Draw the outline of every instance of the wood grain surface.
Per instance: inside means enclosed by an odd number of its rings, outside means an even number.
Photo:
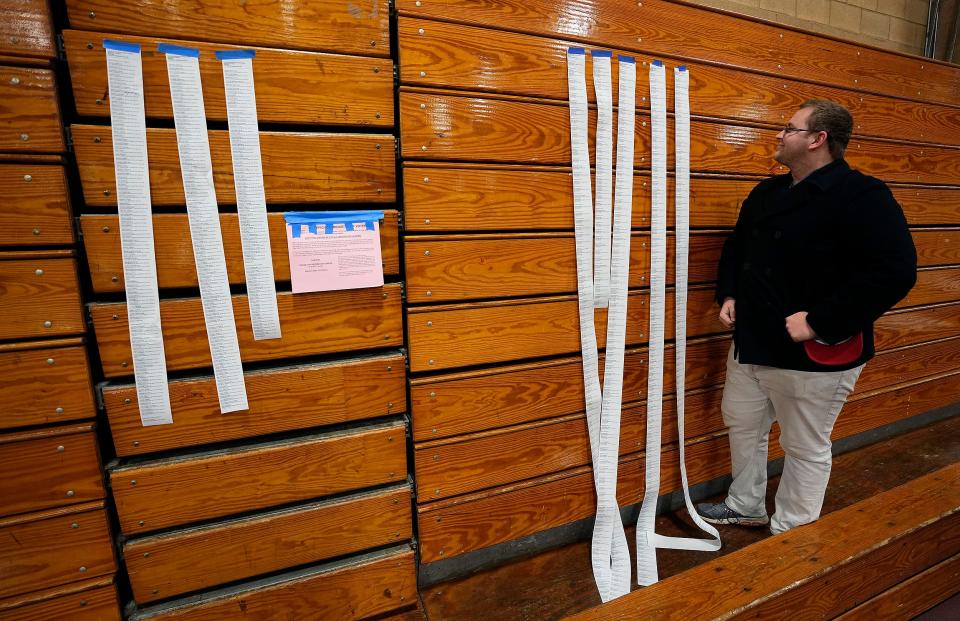
[[[916,187],[892,186],[891,190],[894,196],[901,205],[910,226],[938,225],[955,225],[957,220],[957,214],[960,210],[960,191],[956,188]]]
[[[851,397],[885,387],[915,380],[923,377],[960,369],[960,335],[946,339],[879,352],[877,356],[870,360],[857,380],[856,390]]]
[[[110,423],[111,434],[118,455],[123,456],[145,453],[359,420],[405,412],[404,359],[398,353],[382,356],[285,367],[247,372],[245,376],[250,408],[225,416],[221,413],[214,379],[210,376],[171,381],[169,385],[174,423],[169,425],[143,426],[140,419],[136,390],[133,385],[107,385],[103,390],[103,400]]]
[[[0,66],[0,100],[5,104],[0,109],[0,151],[19,153],[61,153],[66,151],[66,147],[58,102],[55,76],[52,70],[34,68]]]
[[[576,296],[529,298],[498,302],[485,302],[408,309],[408,341],[411,371],[427,371],[553,355],[568,354],[580,350],[579,325]],[[708,335],[725,331],[717,317],[712,287],[692,287],[688,295],[687,332],[688,337]],[[635,345],[645,342],[648,322],[647,291],[632,291],[628,297],[626,344]],[[594,315],[599,346],[604,347],[606,336],[606,310],[600,309]],[[667,292],[665,334],[673,334],[673,290]]]
[[[53,620],[88,621],[118,621],[122,619],[116,588],[113,582],[113,575],[69,584],[0,601],[0,621],[48,621]]]
[[[595,495],[592,471],[587,466],[500,489],[494,493],[484,492],[458,498],[456,504],[440,502],[418,507],[418,520],[421,548],[421,562],[428,563],[448,558],[585,518],[595,513]],[[708,480],[729,471],[729,459],[725,436],[687,446],[687,467],[691,480]],[[643,459],[633,455],[620,459],[617,497],[621,505],[633,504],[642,499],[644,476]],[[662,453],[661,466],[661,494],[676,489],[680,481],[676,449]]]
[[[300,294],[278,293],[278,305],[283,336],[279,339],[255,341],[252,333],[246,296],[233,296],[233,307],[242,361],[247,362],[396,346],[403,342],[400,290],[399,284],[388,284],[379,288]],[[160,308],[167,366],[168,370],[210,367],[210,354],[204,326],[200,297],[162,300]],[[133,374],[126,303],[102,303],[89,306],[105,377],[116,377]]]
[[[913,230],[911,232],[918,255],[918,265],[923,266],[951,265],[960,264],[960,229],[954,228],[943,229]]]
[[[140,610],[129,618],[138,621],[218,621],[238,615],[264,621],[279,614],[303,620],[312,616],[332,619],[365,618],[408,605],[417,599],[416,570],[413,550],[405,548],[390,548],[382,553],[361,556],[358,560],[285,574],[264,585],[242,586],[217,592],[201,601],[175,602],[174,606]]]
[[[101,501],[17,516],[0,520],[0,566],[5,567],[0,577],[0,598],[57,586],[69,582],[113,573],[116,569],[107,516]]]
[[[66,175],[63,167],[14,164],[0,165],[0,192],[4,197],[4,206],[0,213],[0,246],[51,245],[69,245],[75,242]]]
[[[577,287],[575,241],[572,233],[485,236],[406,236],[405,241],[407,292],[409,302],[435,302],[576,292]],[[694,233],[689,240],[688,282],[692,284],[714,281],[725,232]],[[631,238],[629,287],[636,288],[649,285],[649,234],[635,233]],[[674,257],[675,241],[671,234],[667,241],[668,253],[666,271],[668,284],[673,284],[675,274]]]
[[[389,12],[386,0],[374,0],[361,6],[340,3],[333,0],[299,0],[281,5],[260,2],[239,4],[225,0],[139,0],[117,3],[106,0],[68,0],[66,4],[71,26],[78,29],[148,36],[194,39],[213,42],[320,51],[328,51],[389,57]]]
[[[718,617],[731,618],[791,619],[798,609],[818,618],[833,618],[860,602],[951,556],[960,551],[960,501],[958,481],[960,466],[951,466],[822,517],[818,522],[800,527],[783,536],[770,538],[613,601],[569,618],[584,621],[590,619],[667,618],[682,611],[694,611],[705,618]]]
[[[411,406],[414,438],[416,442],[497,428],[582,412],[584,407],[581,362],[579,356],[535,363],[497,367],[491,370],[446,374],[411,380]],[[730,346],[730,337],[713,337],[690,341],[687,350],[687,369],[685,383],[688,391],[719,384],[723,381],[727,352]],[[637,348],[626,351],[623,382],[623,403],[628,404],[645,399],[647,386],[647,348]],[[669,396],[675,389],[674,348],[669,344],[665,350],[664,391]],[[600,372],[603,378],[603,359],[601,355]]]
[[[846,621],[901,618],[906,619],[915,618],[955,594],[960,583],[960,553],[923,571],[861,604],[837,617],[837,621]]]
[[[569,116],[567,107],[556,102],[499,96],[474,97],[400,90],[402,157],[412,159],[431,159],[487,162],[570,165]],[[787,169],[772,159],[778,130],[723,123],[693,120],[691,124],[690,151],[691,171],[760,175],[786,173]],[[886,181],[910,183],[955,183],[960,174],[958,148],[885,141],[877,139],[855,138],[849,143],[846,158],[852,166]],[[650,166],[648,116],[637,114],[634,166],[645,168]],[[673,142],[668,140],[668,167],[673,161]],[[591,113],[589,135],[595,134],[595,113]]]
[[[154,239],[158,284],[160,288],[198,287],[195,262],[190,238],[189,223],[187,214],[154,214],[153,218],[154,226]],[[83,215],[80,219],[94,292],[116,292],[125,290],[120,234],[119,215]],[[244,284],[246,280],[238,215],[231,213],[221,213],[220,220],[228,277],[230,284]],[[283,213],[271,213],[267,215],[275,281],[290,282],[289,256],[284,217]],[[380,230],[381,251],[384,275],[395,275],[399,273],[398,214],[397,210],[385,210]]]
[[[268,203],[390,202],[395,200],[394,138],[390,135],[274,132],[260,132],[265,196]],[[109,126],[72,125],[74,144],[86,206],[99,207],[116,205],[116,186],[111,131]],[[175,130],[150,128],[147,133],[152,205],[185,205]],[[228,131],[211,130],[209,137],[217,199],[222,206],[236,204]]]
[[[402,84],[473,91],[484,91],[567,100],[567,48],[581,45],[573,41],[421,19],[401,17],[399,23],[400,77]],[[727,67],[676,61],[670,64],[685,64],[689,72],[692,114],[782,126],[805,100],[817,98],[831,99],[847,107],[855,117],[855,131],[859,135],[948,144],[960,144],[960,111],[948,106],[921,103],[805,82],[780,76],[775,77]],[[649,109],[647,95],[649,91],[647,62],[651,56],[640,53],[636,79],[638,108]],[[586,71],[587,94],[591,103],[596,100],[592,71]],[[673,110],[673,82],[667,77],[667,110]],[[618,71],[614,68],[611,78],[615,104],[618,91]],[[636,56],[634,52],[614,51],[618,53]]]
[[[336,126],[388,127],[393,126],[392,81],[392,63],[386,59],[264,48],[256,48],[253,62],[258,122],[295,123]],[[204,93],[204,107],[208,119],[227,120],[221,62],[215,58],[215,51],[240,48],[229,45],[71,30],[65,30],[63,34],[78,113],[84,116],[110,116],[110,101],[107,83],[106,58],[102,45],[104,38],[139,44],[141,48],[145,112],[148,118],[172,118],[166,63],[163,55],[156,51],[157,44],[162,42],[197,48],[200,52],[199,62]]]
[[[404,168],[405,230],[412,232],[540,230],[573,230],[572,182],[569,170],[488,165],[473,167],[445,164],[441,167],[427,167],[422,163],[407,163]],[[690,209],[691,227],[731,227],[735,224],[740,205],[758,181],[742,179],[695,176],[691,179]],[[635,174],[632,228],[649,227],[649,173]],[[668,207],[668,222],[673,220],[674,189],[671,177],[667,185]]]
[[[18,57],[29,57],[53,60],[57,55],[52,18],[47,0],[3,0],[0,4],[0,13],[3,17],[0,21],[0,55]]]
[[[135,600],[141,604],[192,591],[410,539],[412,535],[409,486],[403,485],[384,490],[263,514],[194,529],[128,541],[123,551]]]
[[[23,351],[0,351],[0,401],[5,405],[0,412],[0,429],[4,429],[61,422],[95,417],[96,413],[86,352],[82,339],[62,343],[60,347],[44,347]]]
[[[109,472],[122,531],[128,535],[279,505],[406,479],[406,456],[402,423],[388,423],[372,427],[212,451],[181,458],[167,458],[124,466]]]
[[[92,423],[61,427],[45,428],[34,431],[13,432],[0,435],[0,470],[6,474],[0,481],[0,496],[4,499],[0,514],[5,515],[23,513],[101,499],[105,495],[96,435]]]
[[[81,334],[87,330],[82,312],[79,286],[76,270],[76,258],[37,258],[11,259],[16,256],[25,256],[8,253],[0,256],[0,339],[14,339]]]
[[[697,6],[660,0],[646,0],[642,3],[623,3],[616,0],[577,0],[560,4],[546,0],[500,0],[478,3],[467,0],[447,0],[415,4],[416,0],[397,0],[397,10],[400,15],[457,22],[504,30],[521,30],[530,34],[567,39],[586,44],[631,51],[685,61],[702,60],[725,66],[905,98],[950,104],[959,104],[960,71],[946,63],[878,49]]]
[[[890,312],[879,318],[874,325],[875,345],[878,350],[896,347],[953,336],[960,334],[960,304],[948,303],[915,308],[901,309]]]
[[[934,267],[918,269],[917,274],[917,281],[915,285],[905,298],[898,303],[895,308],[899,308],[911,306],[926,305],[960,300],[960,267]]]

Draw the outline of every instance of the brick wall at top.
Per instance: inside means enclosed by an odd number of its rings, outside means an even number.
[[[691,2],[764,19],[778,23],[897,51],[920,55],[923,51],[928,9],[928,2],[924,0],[688,0]]]

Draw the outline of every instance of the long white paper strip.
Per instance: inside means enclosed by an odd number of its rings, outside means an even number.
[[[645,489],[636,530],[638,585],[648,585],[658,581],[655,546],[651,536],[654,531],[657,500],[659,495],[664,343],[666,252],[666,133],[666,94],[664,66],[661,61],[652,61],[649,71],[651,114],[651,188],[652,192],[651,217],[650,292],[646,437],[645,452]]]
[[[595,174],[596,178],[594,243],[595,247],[594,270],[594,308],[608,308],[610,293],[611,233],[611,215],[613,187],[612,154],[612,116],[611,53],[603,51],[592,51],[594,85],[598,111],[595,141]]]
[[[701,530],[710,535],[710,539],[698,539],[682,537],[668,537],[656,534],[650,521],[650,529],[645,532],[645,562],[650,564],[642,574],[638,571],[638,578],[649,580],[639,584],[651,584],[657,580],[655,548],[664,548],[703,551],[715,551],[720,549],[721,543],[718,531],[702,519],[696,511],[691,500],[685,464],[685,442],[684,419],[685,385],[686,320],[688,280],[689,228],[690,145],[689,74],[683,66],[675,70],[675,86],[676,222],[676,272],[675,276],[676,292],[675,298],[676,316],[675,320],[677,420],[679,439],[679,454],[682,488],[686,507],[694,522]],[[661,347],[658,377],[662,377],[662,365],[663,353]],[[656,425],[659,433],[661,411],[658,404]],[[648,397],[648,429],[653,424],[650,420],[651,402]],[[659,473],[659,446],[657,452],[657,473]],[[647,476],[651,475],[649,459],[647,465]],[[650,455],[650,435],[648,436],[647,450]],[[638,551],[640,538],[640,525],[638,521]],[[652,355],[650,373],[654,374]],[[641,560],[638,552],[638,566]],[[653,352],[653,343],[649,351]],[[655,498],[653,506],[655,512]]]
[[[215,53],[222,63],[235,186],[251,324],[255,340],[276,339],[281,337],[263,180],[252,61],[254,50],[237,50]]]
[[[614,598],[629,591],[631,569],[628,549],[616,495],[619,451],[619,440],[622,406],[623,378],[629,280],[635,123],[635,99],[636,65],[631,57],[619,56],[619,80],[616,189],[614,206],[609,308],[608,313],[604,380],[603,384],[599,449],[599,460],[594,464],[598,478],[598,518],[595,523],[594,541],[611,540],[613,547],[610,562],[614,577],[612,583],[616,590],[611,593]],[[601,562],[603,558],[594,558],[594,563]]]
[[[197,50],[161,44],[158,48],[166,57],[183,183],[206,328],[221,409],[223,413],[248,409],[248,405],[225,260],[213,178]]]
[[[157,282],[145,123],[140,45],[106,40],[103,44],[106,50],[112,133],[121,242],[128,320],[138,404],[142,425],[147,426],[173,423],[169,396]]]
[[[585,74],[585,54],[583,48],[569,48],[568,53],[568,78],[574,205],[578,290],[578,305],[586,411],[598,504],[591,554],[595,579],[602,601],[608,601],[629,592],[630,584],[629,552],[615,497],[616,472],[614,456],[614,470],[601,471],[601,454],[610,450],[601,448],[602,414],[602,399],[598,370],[598,354],[593,312],[594,307],[593,256],[593,216],[588,143],[587,100]],[[608,490],[611,483],[614,487],[613,512],[610,507]],[[608,376],[604,381],[611,382],[615,381]]]

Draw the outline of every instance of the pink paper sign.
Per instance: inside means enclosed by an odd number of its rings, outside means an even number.
[[[292,292],[297,293],[376,287],[384,285],[379,229],[378,221],[353,222],[347,221],[309,223],[286,223],[291,276]]]

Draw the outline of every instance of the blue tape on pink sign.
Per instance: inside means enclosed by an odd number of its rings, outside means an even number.
[[[383,219],[384,215],[383,211],[346,211],[332,212],[288,212],[284,214],[285,222],[291,226],[291,236],[298,239],[301,234],[301,226],[306,224],[309,232],[316,234],[323,226],[324,233],[331,234],[335,225],[341,224],[351,231],[353,223],[363,223],[369,227]]]

